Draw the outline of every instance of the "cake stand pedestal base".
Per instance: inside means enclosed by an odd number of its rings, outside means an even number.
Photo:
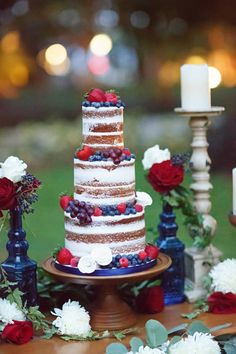
[[[154,278],[164,271],[171,265],[171,261],[170,257],[164,254],[160,253],[157,260],[157,264],[148,270],[131,274],[115,276],[103,276],[81,275],[76,275],[63,272],[56,269],[55,267],[53,258],[51,257],[44,261],[42,265],[44,270],[60,281],[64,282],[68,282],[76,284],[87,284],[96,286],[96,299],[90,306],[91,325],[92,329],[97,331],[112,330],[119,330],[131,327],[135,325],[137,321],[136,314],[120,296],[117,288],[120,284],[140,282],[144,280]]]

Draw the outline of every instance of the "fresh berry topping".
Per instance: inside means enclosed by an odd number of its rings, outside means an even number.
[[[148,254],[146,255],[152,259],[156,259],[158,257],[159,251],[158,247],[154,245],[150,244],[148,244],[147,246],[146,244],[145,251]]]
[[[57,254],[56,258],[59,263],[63,265],[69,265],[71,260],[73,257],[73,256],[69,250],[65,248],[61,248],[59,252]]]
[[[97,216],[101,216],[103,212],[102,211],[99,207],[95,207],[94,212],[94,214],[92,215]]]
[[[105,92],[102,90],[98,88],[93,88],[95,89],[91,89],[88,94],[86,98],[88,100],[86,101],[93,102],[105,102],[106,100]]]
[[[80,159],[81,160],[85,161],[89,160],[90,157],[93,153],[92,149],[90,147],[86,146],[81,150],[80,150],[76,153],[76,157]]]
[[[126,204],[124,203],[119,204],[117,206],[117,210],[121,213],[123,214],[125,212],[126,208]]]
[[[140,251],[138,254],[138,258],[143,261],[148,255],[147,254],[145,251]]]
[[[65,195],[61,195],[63,196],[60,196],[59,202],[62,209],[65,210],[68,208],[70,201],[74,200],[73,199],[73,197],[71,196]]]
[[[130,153],[129,149],[126,148],[122,150],[122,153],[126,155],[126,156],[130,156],[131,155],[131,151]]]
[[[128,267],[129,263],[129,260],[127,258],[123,257],[119,259],[119,262],[120,266],[125,268]]]
[[[118,98],[115,92],[106,92],[105,95],[106,101],[109,102],[110,102],[116,105],[118,102]]]
[[[143,210],[143,206],[139,204],[136,204],[134,207],[137,212],[142,212]]]
[[[72,267],[77,267],[79,259],[78,257],[73,257],[72,259],[71,257],[70,264]]]

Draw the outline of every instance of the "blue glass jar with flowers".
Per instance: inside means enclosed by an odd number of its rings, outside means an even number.
[[[168,149],[162,150],[156,145],[145,152],[143,162],[144,169],[149,170],[147,178],[154,190],[161,194],[163,208],[158,225],[158,230],[159,236],[156,242],[161,252],[169,255],[172,260],[172,264],[169,269],[166,270],[161,277],[164,294],[164,300],[165,304],[174,304],[183,302],[185,300],[184,289],[185,270],[184,267],[184,251],[185,247],[182,241],[177,236],[178,227],[175,221],[176,217],[173,211],[173,207],[177,205],[173,193],[174,191],[178,194],[177,189],[182,187],[179,185],[183,182],[184,176],[184,165],[187,159],[187,155],[178,155],[171,157],[170,153]]]
[[[37,304],[37,287],[36,272],[37,266],[36,262],[32,260],[28,257],[27,252],[29,246],[26,237],[26,233],[22,226],[22,218],[24,213],[29,213],[33,212],[32,204],[38,200],[37,190],[41,184],[39,180],[34,176],[26,171],[27,165],[17,157],[10,155],[4,162],[0,164],[0,217],[3,218],[3,225],[9,220],[8,242],[6,246],[8,253],[7,259],[0,264],[7,278],[13,285],[13,287],[18,287],[22,294],[22,301],[29,307]]]

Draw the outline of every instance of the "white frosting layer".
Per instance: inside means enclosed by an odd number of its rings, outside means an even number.
[[[100,196],[91,196],[93,195],[86,193],[88,192],[84,192],[80,194],[74,193],[74,199],[76,199],[80,201],[85,201],[85,202],[97,205],[101,205],[105,204],[110,205],[130,202],[135,199],[135,193],[133,193],[133,195],[121,197],[110,197],[108,196],[103,198]]]
[[[96,168],[88,168],[84,169],[78,166],[75,166],[74,173],[74,185],[87,184],[95,183],[99,185],[104,184],[129,184],[135,182],[135,177],[134,160],[132,161],[123,161],[118,165],[114,165],[113,161],[100,161],[96,162],[82,161],[83,165],[88,166],[96,166]],[[75,164],[78,163],[78,159],[74,159]],[[112,167],[112,169],[108,169],[105,167]]]
[[[93,107],[89,106],[91,107],[86,107],[82,106],[82,112],[93,112],[95,113],[99,111],[100,112],[105,112],[103,113],[109,112],[109,113],[115,110],[120,109],[123,111],[123,107],[117,108],[119,107],[114,106],[106,107],[103,106],[98,108]]]
[[[67,232],[72,232],[76,234],[94,234],[92,235],[100,234],[98,235],[107,234],[114,234],[126,232],[131,232],[141,230],[145,227],[144,219],[133,221],[129,223],[125,224],[113,224],[114,222],[126,219],[131,217],[131,215],[127,216],[123,215],[119,215],[111,217],[108,216],[92,217],[92,223],[88,225],[84,226],[80,226],[79,224],[72,224],[68,222],[65,222],[65,228]],[[143,212],[132,215],[133,217],[143,215]],[[66,216],[70,217],[69,214],[65,213]],[[97,225],[96,223],[97,220]]]
[[[122,123],[123,121],[123,115],[117,115],[113,117],[109,117],[109,122],[107,118],[108,117],[94,118],[83,118],[83,126],[82,130],[83,134],[89,134],[93,127],[94,127],[99,124],[114,124]]]
[[[102,244],[98,243],[88,244],[80,242],[78,243],[72,240],[65,239],[65,247],[70,250],[73,255],[79,257],[81,257],[90,254],[93,249],[100,246]],[[124,242],[120,242],[104,243],[104,245],[106,244],[111,250],[112,252],[115,249],[138,246],[140,243],[140,249],[133,253],[137,253],[142,250],[143,250],[145,242],[145,237],[142,237],[138,240],[133,240],[129,241],[125,240]]]
[[[120,135],[124,132],[123,131],[119,131],[117,132],[89,132],[89,134],[84,134],[84,137],[91,136],[109,136],[116,135]]]

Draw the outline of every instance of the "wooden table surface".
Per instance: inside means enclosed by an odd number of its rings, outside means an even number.
[[[110,343],[116,341],[114,338],[101,340],[93,342],[85,341],[87,342],[76,342],[74,341],[66,342],[54,336],[52,339],[48,340],[41,339],[36,337],[28,343],[23,345],[0,344],[0,354],[104,354],[106,346]],[[162,323],[168,328],[170,328],[181,323],[188,321],[180,316],[181,313],[190,312],[192,309],[192,305],[185,303],[178,305],[167,306],[162,313],[151,315],[139,315],[137,325],[140,329],[140,334],[133,334],[142,337],[144,336],[144,329],[143,329],[145,322],[149,319],[156,319]],[[198,317],[198,319],[203,320],[207,326],[211,327],[228,322],[232,323],[232,327],[219,331],[213,334],[221,334],[227,332],[236,333],[236,314],[226,315],[217,315],[205,313]],[[122,343],[128,344],[130,336],[127,336]]]

